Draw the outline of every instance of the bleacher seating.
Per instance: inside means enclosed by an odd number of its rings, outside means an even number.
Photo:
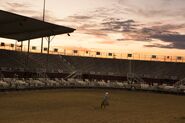
[[[105,75],[118,76],[127,76],[127,73],[131,72],[136,74],[139,75],[144,78],[163,79],[170,79],[170,77],[178,77],[175,79],[181,79],[185,78],[185,63],[162,62],[158,61],[149,61],[131,60],[100,58],[85,57],[79,56],[68,56],[62,55],[60,56],[56,54],[54,55],[41,54],[37,53],[32,53],[28,54],[24,52],[11,51],[5,50],[0,50],[0,67],[5,67],[14,69],[19,69],[19,71],[23,69],[33,70],[33,69],[37,70],[38,69],[47,69],[47,72],[51,72],[52,74],[52,71],[59,72],[71,73],[75,71],[79,72],[83,74],[91,74],[100,75],[107,76]]]

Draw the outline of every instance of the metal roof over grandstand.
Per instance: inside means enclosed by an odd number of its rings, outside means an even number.
[[[18,41],[22,41],[39,38],[42,37],[46,37],[61,34],[70,33],[74,32],[75,29],[67,27],[54,24],[46,22],[32,18],[20,15],[5,11],[1,10],[0,11],[0,37],[4,38],[13,39]]]

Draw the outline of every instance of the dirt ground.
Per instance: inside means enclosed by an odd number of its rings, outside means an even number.
[[[100,104],[105,91],[107,90],[90,89],[61,89],[59,90],[40,90],[12,92],[0,92],[0,123],[185,123],[185,96],[181,96],[175,95],[146,92],[125,91],[119,90],[109,90],[110,96],[110,106],[105,109],[100,109]]]

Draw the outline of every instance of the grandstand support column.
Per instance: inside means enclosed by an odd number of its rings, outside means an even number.
[[[43,36],[41,39],[41,53],[43,53]]]
[[[28,40],[28,44],[27,55],[26,61],[26,65],[27,67],[29,62],[29,58],[30,46],[30,40]]]
[[[48,49],[47,53],[49,54],[50,46],[50,35],[48,38]]]
[[[15,52],[17,49],[17,39],[15,42]]]
[[[23,49],[23,41],[21,41],[21,53]]]
[[[49,56],[50,44],[50,35],[48,38],[48,42],[47,55],[47,71],[49,68],[48,69],[49,66]]]
[[[29,54],[30,50],[30,40],[28,40],[28,49],[27,51]]]

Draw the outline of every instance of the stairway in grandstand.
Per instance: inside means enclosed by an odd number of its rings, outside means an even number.
[[[58,57],[59,55],[59,61],[61,61],[63,63],[67,64],[69,69],[71,70],[69,71],[74,71],[72,72],[76,71],[76,69],[66,58],[59,54]]]
[[[122,60],[114,59],[95,58],[87,57],[71,56],[66,56],[64,57],[74,65],[76,69],[83,71],[85,73],[91,73],[91,72],[96,74],[103,75],[113,74],[116,75],[126,75],[126,74],[128,70],[127,65],[128,67],[128,63],[126,62],[122,62]]]
[[[63,56],[59,54],[58,56],[59,56],[60,61],[68,65],[70,72],[70,74],[63,79],[74,78],[78,76],[81,76],[81,72],[78,70],[77,70],[75,66],[71,63]]]
[[[127,73],[127,81],[132,84],[134,83],[134,84],[138,83],[137,84],[145,83],[146,82],[142,79],[143,78],[138,75],[133,73]]]
[[[184,85],[185,85],[185,77],[184,79],[178,81],[173,85],[177,87],[179,86]]]

